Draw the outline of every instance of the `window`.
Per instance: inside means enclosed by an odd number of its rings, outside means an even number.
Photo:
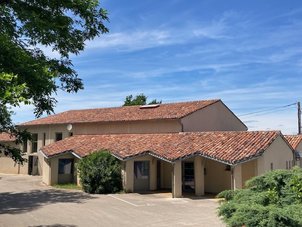
[[[59,168],[58,173],[61,174],[73,174],[73,159],[59,159]]]
[[[43,133],[43,146],[47,145],[46,144],[46,133]]]
[[[55,136],[55,141],[59,141],[63,139],[62,133],[60,132],[61,133],[56,133]]]
[[[273,163],[272,164],[271,162],[270,167],[272,171],[274,167],[273,168]]]
[[[36,134],[32,134],[32,147],[31,152],[33,153],[37,152],[38,148],[38,134],[34,133]]]
[[[139,179],[148,179],[149,177],[149,161],[135,161],[134,164],[134,173],[136,178]]]
[[[28,149],[27,150],[28,144],[27,140],[25,140],[23,144],[23,152],[27,153]]]
[[[70,137],[73,136],[73,132],[70,132],[69,135]]]

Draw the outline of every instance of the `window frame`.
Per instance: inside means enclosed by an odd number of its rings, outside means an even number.
[[[37,153],[38,151],[38,133],[32,133],[31,136],[32,140],[31,141],[31,153]],[[34,140],[35,139],[37,140]]]
[[[73,175],[74,171],[74,159],[70,158],[61,158],[63,159],[58,159],[58,174],[62,175],[71,174]],[[68,172],[66,172],[66,169],[65,169],[67,165],[70,165],[68,164],[72,165],[70,167],[70,171]]]

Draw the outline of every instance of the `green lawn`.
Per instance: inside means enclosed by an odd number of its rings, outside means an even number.
[[[53,185],[53,187],[61,189],[67,189],[78,190],[82,190],[82,187],[77,185],[78,184],[69,183],[67,184],[59,184]]]

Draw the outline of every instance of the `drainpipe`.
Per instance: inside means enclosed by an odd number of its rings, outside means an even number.
[[[179,122],[181,126],[181,132],[184,132],[184,127],[182,122],[180,118]]]
[[[235,167],[231,166],[231,189],[234,190],[234,168]]]

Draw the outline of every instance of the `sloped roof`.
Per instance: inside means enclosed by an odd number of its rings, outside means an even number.
[[[8,133],[3,132],[1,133],[0,134],[0,142],[12,142],[16,140],[17,139],[13,136],[12,136]]]
[[[302,135],[285,135],[284,137],[286,138],[289,143],[293,148],[294,149],[296,149],[299,144],[301,143],[302,139]]]
[[[152,120],[165,119],[179,119],[184,117],[196,111],[206,107],[221,100],[202,100],[204,101],[181,102],[177,103],[161,104],[157,107],[151,108],[142,108],[139,106],[131,106],[108,108],[87,109],[79,110],[72,110],[31,121],[20,124],[22,126],[38,125],[59,124],[79,123],[96,122],[130,121]]]
[[[46,156],[50,157],[68,152],[72,152],[78,156],[83,157],[95,151],[104,149],[109,151],[115,156],[121,159],[125,159],[148,153],[155,156],[172,162],[178,159],[184,158],[193,155],[199,155],[232,165],[261,155],[267,148],[281,133],[278,131],[245,131],[235,132],[201,132],[179,133],[155,134],[126,134],[104,135],[77,135],[49,145],[45,146],[41,150]]]

